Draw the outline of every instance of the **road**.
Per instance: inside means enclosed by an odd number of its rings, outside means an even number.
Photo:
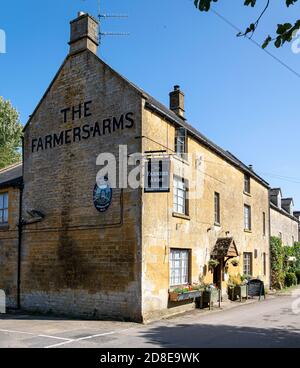
[[[205,312],[194,311],[190,313],[147,325],[141,325],[132,323],[103,321],[82,321],[17,315],[17,316],[6,315],[0,318],[0,348],[11,347],[76,348],[175,348],[248,347],[275,347],[295,347],[300,348],[300,301],[294,296],[286,295],[269,298],[265,301],[242,305],[237,304],[234,308],[221,311]],[[293,303],[297,310],[292,310]],[[298,294],[300,299],[300,288]]]

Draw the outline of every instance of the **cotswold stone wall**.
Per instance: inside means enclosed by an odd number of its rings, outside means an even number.
[[[38,106],[25,130],[24,195],[23,217],[28,218],[27,211],[33,209],[40,211],[45,215],[44,220],[38,223],[25,226],[23,236],[21,302],[24,309],[101,318],[105,317],[137,320],[141,320],[141,274],[140,265],[141,249],[140,226],[140,190],[122,189],[113,189],[111,205],[106,212],[101,213],[97,211],[93,203],[93,191],[100,166],[96,166],[96,158],[100,153],[108,152],[119,156],[119,145],[128,145],[128,154],[140,151],[140,140],[135,138],[140,135],[141,107],[140,96],[129,84],[102,62],[89,50],[68,57],[51,86]]]
[[[171,193],[143,193],[143,213],[142,224],[143,258],[143,314],[146,319],[157,318],[163,314],[181,311],[184,306],[176,307],[168,302],[169,278],[169,257],[171,248],[189,249],[191,256],[191,282],[199,283],[199,278],[204,277],[205,283],[211,283],[214,275],[208,270],[207,265],[212,251],[218,238],[229,236],[234,238],[239,254],[239,266],[230,268],[228,273],[235,274],[243,274],[243,252],[253,252],[253,276],[262,278],[267,286],[269,285],[270,270],[269,263],[269,200],[268,189],[255,180],[251,179],[251,195],[244,194],[244,173],[191,137],[188,137],[188,152],[194,155],[189,163],[184,162],[174,155],[175,145],[175,126],[145,108],[143,112],[143,128],[142,135],[151,139],[143,139],[143,151],[167,150],[168,154],[172,156],[171,173]],[[189,200],[189,217],[180,217],[173,214],[173,174],[186,178],[188,172],[198,170],[198,180],[195,185],[197,190],[198,196]],[[252,231],[244,231],[244,204],[251,206],[252,210]],[[220,226],[214,226],[214,192],[220,193]],[[263,254],[266,253],[266,273],[264,275]],[[266,231],[264,235],[263,218],[263,212],[266,217]],[[225,279],[222,284],[223,294],[227,292]],[[192,307],[191,302],[184,307]]]
[[[271,236],[280,237],[280,233],[281,235],[283,244],[288,246],[292,246],[294,242],[299,241],[299,225],[297,221],[288,216],[284,214],[279,210],[274,210],[276,209],[271,208]]]
[[[18,231],[19,209],[20,192],[18,188],[9,187],[5,189],[0,189],[0,193],[8,193],[8,201],[9,205],[8,212],[9,216],[7,225],[1,225],[0,228],[0,289],[4,290],[6,295],[8,307],[17,307],[17,280],[18,258]]]

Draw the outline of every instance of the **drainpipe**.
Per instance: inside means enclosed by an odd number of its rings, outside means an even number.
[[[22,236],[23,222],[22,217],[23,195],[23,190],[24,186],[23,181],[21,182],[19,186],[20,193],[19,202],[19,211],[18,232],[18,249],[17,280],[17,309],[21,309],[21,302],[20,298],[21,290],[21,262],[22,240]],[[24,139],[22,136],[22,178],[24,175]]]

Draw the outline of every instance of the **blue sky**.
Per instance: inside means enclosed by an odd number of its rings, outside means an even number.
[[[294,196],[296,207],[300,210],[299,139],[300,135],[299,112],[299,78],[286,69],[271,57],[246,39],[236,37],[236,32],[213,13],[206,14],[200,13],[193,7],[193,0],[102,0],[106,13],[128,13],[129,20],[112,20],[103,22],[103,31],[130,32],[130,37],[105,37],[98,55],[117,70],[163,103],[168,104],[168,94],[175,84],[179,84],[186,94],[186,114],[189,121],[199,130],[224,148],[230,150],[247,164],[253,164],[256,171],[274,187],[281,186],[285,197]],[[26,122],[68,52],[69,23],[81,9],[97,16],[97,0],[20,0],[11,2],[1,2],[0,19],[0,29],[5,30],[7,38],[7,54],[0,54],[0,94],[11,101],[20,113],[22,122]],[[298,19],[300,12],[300,3],[287,11],[283,1],[272,1],[270,10],[260,25],[254,39],[261,43],[267,34],[274,32],[276,24]],[[213,4],[216,10],[235,25],[244,29],[257,16],[265,1],[258,1],[259,7],[255,9],[243,7],[243,0],[220,0],[220,4]],[[292,53],[291,46],[277,50],[271,46],[268,50],[300,74],[300,54]]]

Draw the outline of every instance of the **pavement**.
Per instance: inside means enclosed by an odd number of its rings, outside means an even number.
[[[27,315],[0,315],[0,348],[12,348],[16,347],[27,348],[148,348],[224,348],[236,347],[283,348],[289,347],[300,348],[300,287],[291,291],[273,296],[267,296],[266,300],[258,301],[254,300],[244,303],[224,303],[222,310],[204,311],[196,310],[182,315],[145,325],[126,322],[69,320],[60,318],[31,316]]]

